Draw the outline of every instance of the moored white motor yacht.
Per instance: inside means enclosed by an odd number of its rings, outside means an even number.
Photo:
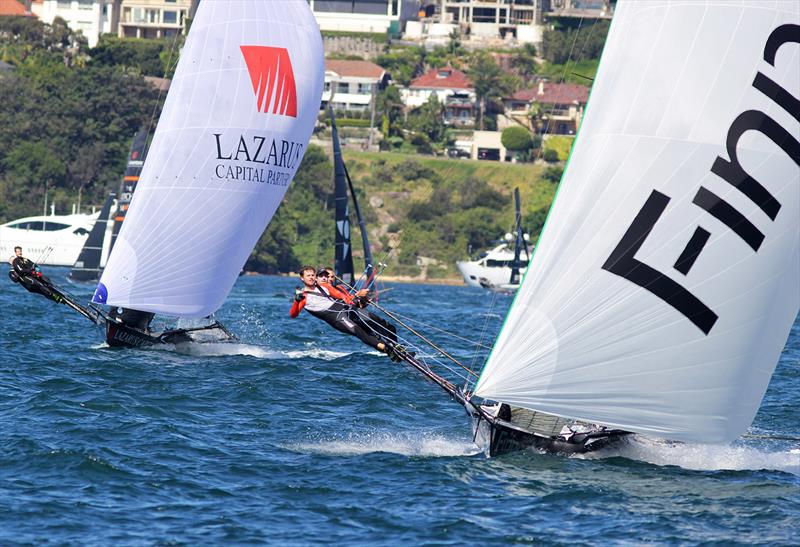
[[[43,215],[20,218],[0,226],[0,259],[4,260],[12,256],[14,247],[21,246],[25,256],[43,265],[60,266],[73,266],[92,228],[100,213],[91,214]]]
[[[465,283],[470,286],[488,288],[509,286],[514,258],[514,235],[508,232],[502,241],[492,249],[483,253],[475,260],[457,262],[457,266],[464,279]],[[524,273],[528,261],[524,258],[520,258],[520,274]],[[525,240],[527,245],[528,237],[525,233]],[[529,248],[528,257],[531,249]]]

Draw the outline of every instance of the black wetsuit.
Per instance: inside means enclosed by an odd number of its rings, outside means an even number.
[[[59,303],[63,302],[64,298],[52,286],[48,278],[42,275],[34,262],[24,257],[16,257],[12,262],[12,270],[8,272],[11,280],[22,285],[29,292],[40,294],[47,298]]]
[[[308,297],[326,300],[325,306],[302,306],[312,315],[324,321],[337,330],[346,334],[358,337],[363,343],[380,350],[378,344],[391,344],[397,342],[396,329],[382,318],[332,296],[322,286],[316,285],[315,290],[304,293]]]

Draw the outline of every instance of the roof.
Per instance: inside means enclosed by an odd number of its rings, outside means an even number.
[[[446,68],[433,69],[426,73],[414,79],[410,83],[409,88],[435,88],[458,89],[473,89],[472,83],[465,73],[451,67],[444,67]]]
[[[541,82],[537,88],[521,90],[515,93],[511,98],[518,101],[534,102],[534,101],[547,104],[574,104],[572,103],[584,104],[588,101],[589,87],[577,84],[559,84],[547,82]]]
[[[25,15],[29,16],[33,15],[28,11],[26,11],[25,6],[17,0],[0,0],[0,16],[16,16],[20,15],[25,16]]]
[[[331,60],[325,59],[325,70],[333,72],[343,77],[356,77],[376,79],[381,79],[385,73],[385,69],[369,61],[357,60]]]

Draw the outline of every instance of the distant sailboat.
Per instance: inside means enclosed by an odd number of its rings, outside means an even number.
[[[490,455],[530,446],[567,453],[600,448],[629,431],[679,441],[714,443],[731,442],[746,431],[756,414],[800,306],[800,55],[800,4],[796,2],[757,3],[731,0],[690,3],[618,1],[588,108],[566,171],[529,268],[482,373],[472,389],[461,390],[413,358],[404,359],[459,400],[475,420],[475,435]]]
[[[329,107],[332,133],[334,173],[335,217],[335,255],[334,266],[336,277],[352,288],[358,280],[354,273],[354,267],[352,253],[349,204],[351,197],[359,226],[363,247],[365,266],[363,274],[363,287],[369,288],[375,276],[375,268],[367,233],[366,224],[361,213],[353,186],[344,162],[333,109]]]
[[[190,329],[177,329],[161,333],[149,333],[148,326],[154,314],[201,319],[215,312],[226,298],[247,258],[280,203],[302,159],[319,110],[324,70],[321,35],[307,2],[300,0],[269,1],[234,0],[200,3],[135,192],[92,302],[112,306],[106,318],[108,344],[134,346],[191,339]]]
[[[110,194],[77,260],[70,271],[69,276],[73,281],[86,282],[99,280],[102,269],[115,241],[123,222],[142,169],[146,152],[146,131],[139,131],[134,136],[126,168],[118,192]],[[109,218],[110,209],[116,199],[117,203],[113,218]],[[108,222],[112,222],[110,238],[106,237],[108,230]]]

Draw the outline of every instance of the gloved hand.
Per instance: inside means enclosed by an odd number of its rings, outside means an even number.
[[[356,296],[354,300],[354,304],[359,308],[365,308],[370,302],[369,298],[365,296]]]
[[[300,302],[305,298],[305,293],[301,291],[300,292],[296,292],[294,300],[299,303]]]

